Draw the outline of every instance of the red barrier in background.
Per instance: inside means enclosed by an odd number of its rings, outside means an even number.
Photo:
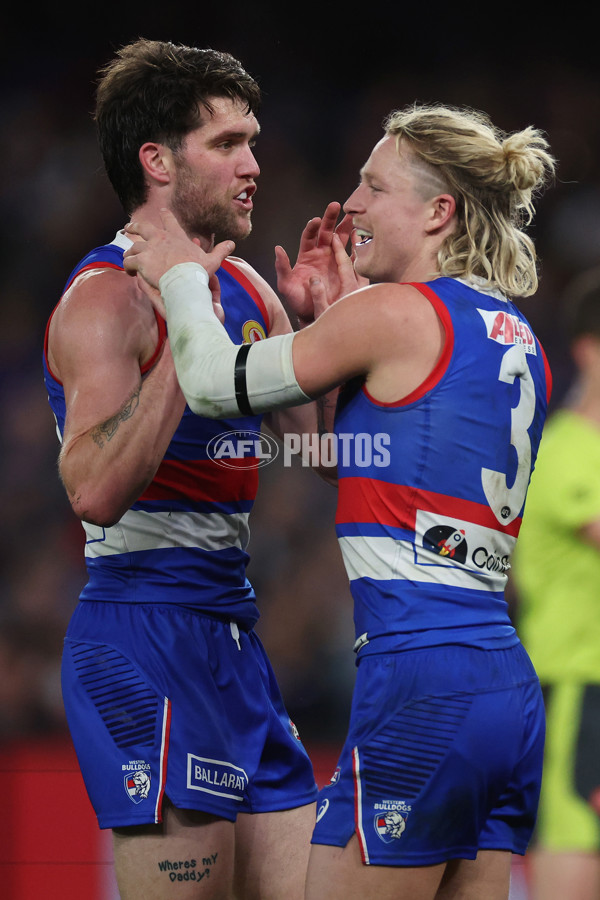
[[[104,886],[111,869],[111,847],[100,831],[84,787],[73,748],[68,736],[54,739],[14,743],[0,749],[0,795],[3,799],[3,813],[0,828],[0,895],[7,900],[66,899],[106,900]]]
[[[12,743],[0,748],[0,795],[3,805],[0,827],[0,897],[4,900],[119,900],[112,868],[111,832],[100,830],[84,787],[74,750],[68,735],[55,738]],[[337,760],[337,748],[309,748],[319,786],[330,780]]]

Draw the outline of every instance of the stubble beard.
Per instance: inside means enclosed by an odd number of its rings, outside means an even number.
[[[194,184],[191,178],[182,177],[182,170],[172,199],[172,211],[182,227],[190,237],[204,237],[209,242],[214,234],[216,243],[226,239],[237,242],[247,237],[252,229],[250,214],[244,215],[237,214],[226,201],[207,201],[204,188]]]

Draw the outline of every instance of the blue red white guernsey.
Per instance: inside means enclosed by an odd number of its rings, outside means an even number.
[[[376,403],[361,382],[347,385],[339,397],[337,415],[339,497],[335,527],[354,597],[356,638],[362,654],[387,646],[399,650],[457,642],[482,647],[510,646],[517,641],[504,598],[511,555],[519,531],[528,485],[539,446],[552,380],[543,350],[520,311],[501,295],[484,293],[456,279],[440,278],[431,283],[414,285],[433,303],[445,330],[445,346],[433,373],[417,391],[397,403]],[[371,452],[360,454],[360,434],[370,437]],[[347,435],[353,435],[353,452],[343,452]]]
[[[358,671],[347,738],[331,783],[321,791],[313,843],[344,847],[355,833],[364,864],[421,867],[454,858],[475,858],[480,848],[524,853],[534,828],[541,778],[545,723],[540,683],[511,623],[504,594],[511,555],[519,530],[528,486],[539,445],[551,387],[550,373],[541,347],[519,310],[499,294],[484,292],[457,279],[440,278],[431,283],[413,285],[434,305],[445,332],[444,348],[432,374],[417,391],[397,403],[375,402],[361,381],[346,385],[340,395],[336,416],[339,490],[336,528],[354,600]]]
[[[219,436],[227,432],[254,434],[260,431],[261,416],[252,416],[229,421],[204,419],[195,415],[187,408],[152,483],[116,526],[106,528],[84,523],[86,538],[85,556],[89,579],[81,595],[82,600],[174,603],[226,616],[251,628],[258,618],[254,592],[245,575],[249,534],[248,519],[258,488],[258,469],[252,454],[252,443],[247,443],[247,454],[228,459],[226,467],[211,457],[210,450]],[[218,273],[228,334],[237,343],[265,338],[269,328],[268,316],[260,295],[232,263],[225,261]],[[93,250],[71,273],[65,289],[83,272],[93,268],[122,268],[123,253],[130,242],[119,233],[113,243]],[[65,402],[62,386],[51,372],[44,352],[45,383],[61,440],[64,426]],[[157,318],[161,337],[157,352],[165,336],[164,320]],[[151,359],[142,375],[153,365]]]
[[[164,795],[180,808],[197,809],[234,821],[239,812],[255,813],[297,807],[314,801],[317,794],[311,763],[284,706],[271,666],[252,627],[259,618],[253,588],[246,577],[248,520],[259,480],[254,437],[260,430],[260,416],[219,422],[195,416],[187,407],[152,483],[115,526],[105,529],[84,522],[88,579],[68,627],[63,656],[62,689],[67,717],[86,787],[102,829],[161,822]],[[218,274],[228,333],[237,344],[262,339],[269,333],[269,317],[259,294],[231,261],[225,260]],[[123,252],[130,242],[119,234],[113,243],[92,251],[73,271],[66,286],[89,268],[123,268]],[[65,417],[64,388],[49,369],[45,351],[43,372],[61,440]],[[222,434],[241,436],[230,445],[243,448],[226,457],[212,451]],[[159,337],[156,353],[141,374],[148,372],[165,339],[164,322],[157,317]]]

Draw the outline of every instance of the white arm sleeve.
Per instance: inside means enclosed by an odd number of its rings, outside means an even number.
[[[300,388],[295,377],[292,358],[293,333],[273,337],[250,344],[235,345],[214,313],[207,272],[200,264],[190,262],[174,266],[161,277],[159,285],[167,313],[168,332],[178,380],[187,402],[194,413],[211,418],[236,417],[261,413],[274,409],[302,404],[311,400]]]

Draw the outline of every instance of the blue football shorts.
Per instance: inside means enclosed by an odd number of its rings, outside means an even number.
[[[359,661],[348,735],[331,782],[320,791],[313,843],[344,847],[356,832],[364,864],[395,866],[426,866],[457,858],[474,859],[480,849],[505,850],[524,854],[534,829],[541,782],[545,725],[543,701],[538,679],[524,648],[519,644],[509,649],[485,650],[459,646],[446,646],[381,655],[367,655]]]
[[[238,813],[258,813],[295,808],[316,801],[317,793],[311,762],[287,714],[269,662],[257,635],[210,616],[179,607],[86,601],[78,604],[67,630],[62,662],[62,688],[67,718],[86,787],[101,829],[160,822],[164,795],[178,808],[200,810],[234,822]]]

